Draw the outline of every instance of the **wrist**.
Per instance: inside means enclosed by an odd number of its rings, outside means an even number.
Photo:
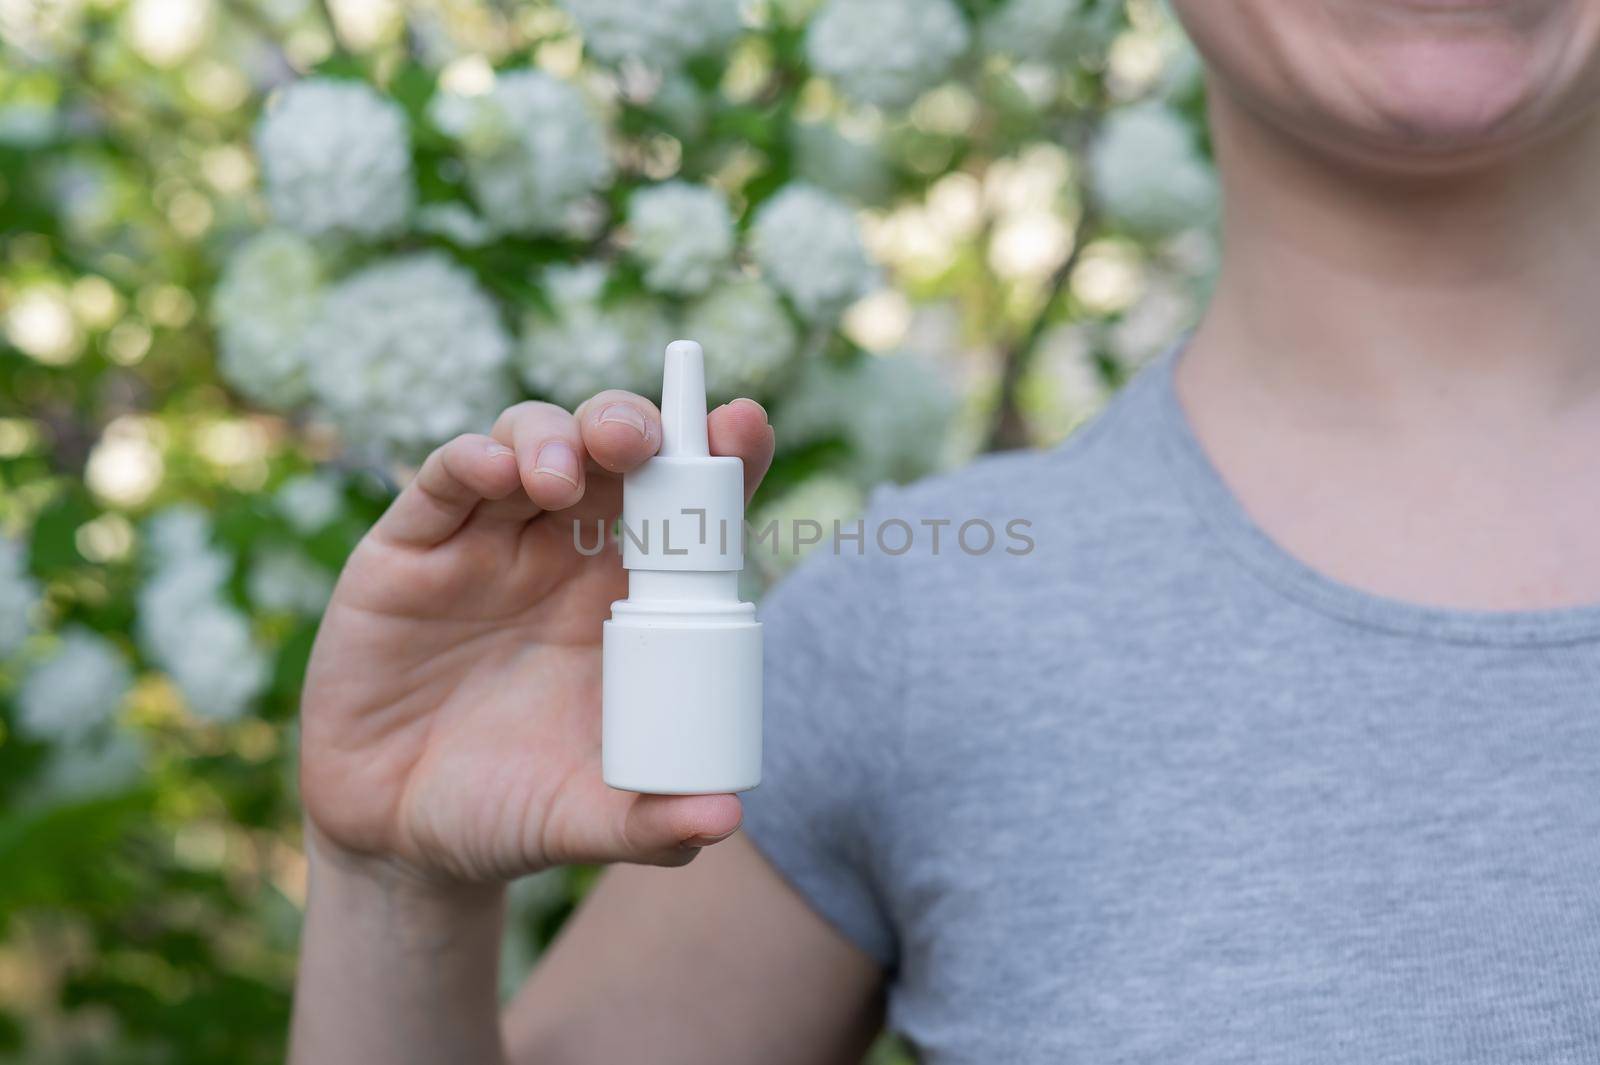
[[[308,818],[304,824],[304,837],[311,893],[336,894],[341,897],[367,896],[384,900],[386,905],[427,912],[435,911],[441,914],[499,911],[506,885],[496,882],[483,883],[461,881],[427,874],[393,857],[358,852],[333,840]]]
[[[502,885],[442,883],[423,876],[397,862],[357,853],[330,841],[309,822],[305,829],[309,884],[291,1040],[291,1062],[430,1062],[457,1060],[491,1063],[505,1060],[499,1032],[498,955],[502,928],[504,889]]]

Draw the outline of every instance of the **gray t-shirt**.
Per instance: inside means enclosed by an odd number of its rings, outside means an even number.
[[[1510,614],[1431,609],[1368,595],[1312,572],[1254,527],[1197,445],[1172,389],[1170,355],[1141,374],[1096,422],[1054,452],[988,458],[957,474],[886,494],[867,523],[863,558],[848,538],[835,558],[826,542],[767,602],[766,780],[746,801],[750,837],[817,910],[889,970],[889,1022],[933,1063],[1506,1063],[1600,1061],[1600,607]],[[993,550],[968,554],[954,541],[959,525],[984,518],[997,534]],[[937,554],[924,519],[947,519]],[[1022,518],[1032,551],[1005,531]],[[968,548],[984,546],[981,526],[968,527]]]

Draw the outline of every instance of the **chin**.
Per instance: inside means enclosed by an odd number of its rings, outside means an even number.
[[[1211,0],[1175,0],[1183,20],[1207,60],[1213,83],[1249,110],[1326,153],[1359,158],[1390,169],[1434,169],[1453,163],[1489,159],[1516,149],[1592,111],[1600,99],[1600,0],[1238,0],[1224,5]]]
[[[1563,117],[1593,104],[1595,76],[1570,58],[1570,42],[1503,32],[1415,32],[1392,26],[1390,34],[1365,38],[1357,53],[1344,56],[1326,108],[1330,135],[1342,124],[1357,146],[1399,163],[1478,157],[1512,149],[1560,124]]]

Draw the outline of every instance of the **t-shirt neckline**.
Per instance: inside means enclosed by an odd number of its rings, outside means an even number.
[[[1148,374],[1157,399],[1163,448],[1187,500],[1231,554],[1258,577],[1291,599],[1324,614],[1367,627],[1448,642],[1520,645],[1577,642],[1600,638],[1600,603],[1521,611],[1474,610],[1425,605],[1372,593],[1324,575],[1284,549],[1257,524],[1221,476],[1197,436],[1176,389],[1175,372],[1187,344],[1180,341],[1159,358]]]

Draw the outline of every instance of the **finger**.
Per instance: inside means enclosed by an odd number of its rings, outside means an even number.
[[[730,794],[682,796],[640,795],[633,799],[626,810],[623,834],[630,856],[627,860],[648,864],[667,865],[684,865],[702,848],[728,838],[738,829],[742,819],[742,808],[739,798]]]
[[[503,498],[516,491],[519,482],[516,461],[512,450],[492,438],[478,434],[464,434],[443,445],[430,454],[419,471],[374,526],[373,534],[394,544],[422,547],[432,546],[446,540],[462,526],[481,502]]]
[[[522,483],[528,497],[542,509],[557,510],[572,506],[583,496],[586,452],[574,416],[555,404],[530,401],[515,405],[502,414],[492,431],[495,438],[514,449]]]
[[[746,500],[748,501],[769,469],[774,454],[775,438],[764,408],[753,400],[740,398],[713,410],[707,418],[711,454],[737,456],[743,460]]]
[[[581,428],[583,441],[588,453],[598,465],[615,474],[631,470],[656,453],[661,443],[661,416],[654,403],[642,396],[621,390],[608,390],[598,394],[583,403],[576,413]]]

